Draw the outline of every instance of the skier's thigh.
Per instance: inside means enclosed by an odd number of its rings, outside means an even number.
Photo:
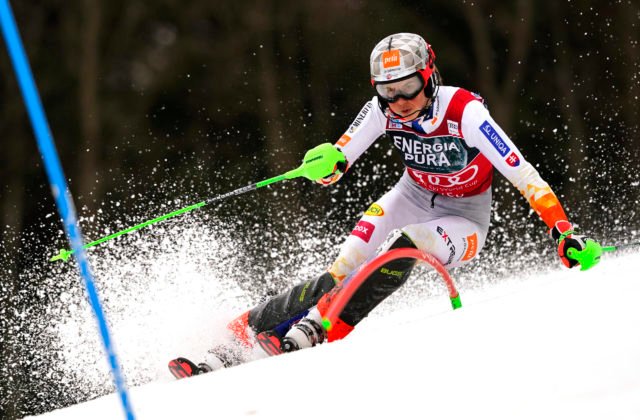
[[[329,270],[337,279],[341,279],[360,266],[365,260],[371,256],[393,230],[398,229],[410,223],[416,223],[421,215],[421,211],[401,194],[395,187],[369,207],[343,244],[339,255]]]
[[[487,229],[483,229],[478,224],[460,216],[446,216],[429,222],[409,225],[402,229],[420,249],[431,254],[447,267],[455,267],[463,265],[475,258],[484,245],[487,234]]]

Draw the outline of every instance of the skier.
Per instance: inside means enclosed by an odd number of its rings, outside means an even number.
[[[415,263],[414,259],[406,258],[393,261],[374,273],[353,296],[329,332],[320,323],[333,295],[339,292],[342,281],[372,256],[399,247],[414,247],[431,254],[448,268],[459,267],[476,258],[485,243],[490,221],[492,176],[494,167],[519,190],[549,229],[563,264],[570,268],[580,264],[566,252],[571,247],[581,252],[592,239],[575,233],[556,195],[491,116],[482,97],[461,88],[442,85],[432,47],[419,34],[399,33],[386,37],[375,46],[370,57],[371,82],[376,94],[362,109],[351,125],[336,143],[340,158],[329,163],[335,170],[317,181],[323,185],[334,184],[377,139],[385,133],[405,164],[405,171],[396,185],[368,208],[342,246],[339,255],[328,270],[315,279],[302,283],[246,312],[228,325],[241,347],[252,348],[258,339],[267,350],[270,345],[274,353],[292,351],[343,338],[376,306],[404,283]],[[197,366],[185,359],[178,358],[178,366],[186,376],[211,370],[211,362]],[[228,350],[219,358],[229,365],[242,361],[241,352]]]

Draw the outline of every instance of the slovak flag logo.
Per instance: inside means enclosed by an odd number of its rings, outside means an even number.
[[[513,152],[507,157],[506,162],[512,167],[518,167],[520,164],[520,159],[518,155],[514,152]]]

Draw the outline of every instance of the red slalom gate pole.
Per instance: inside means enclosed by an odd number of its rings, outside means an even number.
[[[323,319],[323,325],[327,331],[330,331],[351,298],[369,276],[385,264],[390,261],[402,258],[414,258],[430,265],[440,274],[448,289],[450,299],[454,310],[462,306],[459,294],[450,275],[441,263],[434,257],[430,254],[414,248],[398,248],[378,256],[359,270],[354,276],[347,280],[342,289],[333,299]]]

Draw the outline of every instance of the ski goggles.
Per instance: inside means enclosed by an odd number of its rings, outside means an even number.
[[[424,79],[417,73],[416,73],[408,77],[400,80],[387,83],[379,83],[375,84],[375,88],[378,95],[384,100],[390,103],[394,103],[401,98],[407,100],[414,99],[425,87]]]

